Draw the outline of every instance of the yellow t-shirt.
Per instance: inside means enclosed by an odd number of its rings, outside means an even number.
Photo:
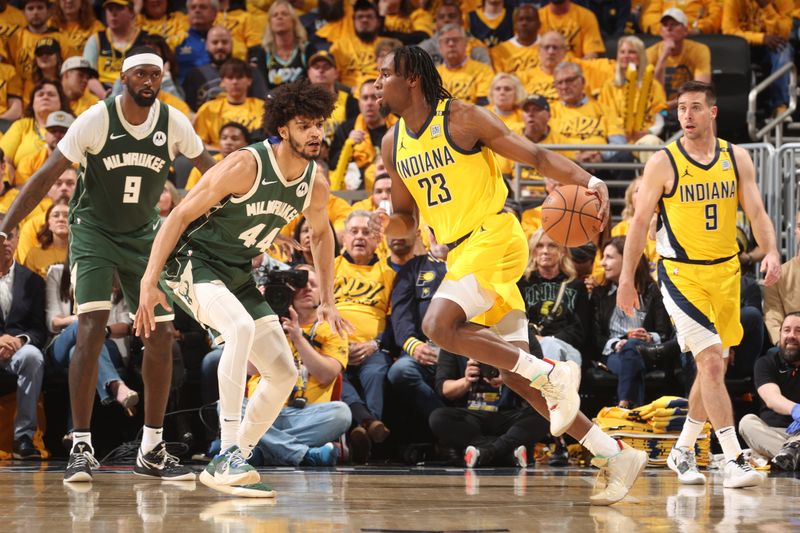
[[[615,71],[616,61],[603,58],[598,58],[587,60],[578,59],[573,61],[581,66],[586,84],[584,91],[589,96],[594,99],[599,98],[602,87],[607,80],[613,78]]]
[[[9,107],[8,97],[22,97],[22,79],[17,75],[16,70],[13,65],[0,63],[0,114],[5,113]]]
[[[497,111],[494,106],[490,104],[485,107],[502,120],[509,130],[517,133],[521,133],[524,127],[524,118],[522,109],[516,108],[510,114],[502,114]],[[501,157],[497,155],[498,159]]]
[[[509,176],[515,180],[515,161],[496,155],[501,171],[505,176]],[[521,176],[522,180],[539,180],[543,181],[544,177],[534,168],[524,166],[521,170]],[[542,185],[530,185],[522,186],[521,193],[524,196],[545,195],[545,189],[543,183]],[[556,140],[553,129],[551,127],[546,136],[535,143],[544,145],[556,144]],[[524,131],[520,131],[520,135],[524,135]]]
[[[785,39],[789,38],[793,23],[791,16],[794,6],[792,0],[771,0],[765,7],[761,7],[756,0],[724,0],[721,29],[723,34],[734,35],[744,38],[752,45],[761,45],[766,34],[776,35]]]
[[[7,44],[16,33],[27,25],[27,20],[22,11],[9,3],[0,15],[0,55],[6,58],[8,63],[13,63],[8,56],[9,52],[7,48]]]
[[[329,51],[334,56],[339,71],[341,83],[349,87],[354,88],[358,85],[360,80],[365,77],[377,77],[377,67],[375,53],[375,47],[378,41],[377,39],[371,43],[365,43],[356,37],[342,36],[339,40],[335,41]]]
[[[190,173],[185,186],[185,190],[189,191],[194,187],[202,176],[202,174],[198,168],[193,167]],[[221,161],[223,158],[221,153],[217,153],[213,155],[214,161]]]
[[[415,9],[407,18],[399,15],[386,15],[384,21],[384,28],[388,31],[406,33],[421,31],[431,36],[435,30],[435,22],[432,14],[423,9]]]
[[[52,26],[57,28],[71,48],[81,53],[88,39],[96,32],[102,31],[106,28],[103,23],[96,19],[88,28],[84,28],[75,22],[67,22],[60,27],[52,17],[50,21]]]
[[[238,105],[230,104],[224,94],[206,103],[199,108],[195,118],[194,126],[197,133],[205,143],[215,146],[219,145],[219,130],[222,125],[231,121],[240,123],[251,132],[262,127],[264,111],[264,101],[254,97],[247,97],[245,103]]]
[[[689,30],[696,29],[705,34],[716,34],[721,33],[722,7],[723,0],[649,0],[645,3],[640,20],[640,26],[645,32],[655,35],[659,35],[661,25],[660,20],[665,10],[672,8],[680,8],[687,17]]]
[[[23,265],[39,275],[46,279],[48,268],[54,264],[63,263],[67,256],[67,248],[59,248],[54,246],[44,249],[40,246],[36,246],[28,253]]]
[[[374,339],[382,333],[386,326],[386,318],[390,311],[391,292],[396,274],[385,261],[379,261],[377,255],[369,265],[355,265],[343,254],[334,259],[334,294],[337,308],[343,317],[355,326],[355,332],[350,335],[350,342],[366,342]]]
[[[683,42],[683,48],[680,54],[676,56],[669,56],[666,61],[665,83],[664,87],[668,101],[676,98],[678,89],[686,82],[690,81],[701,75],[711,75],[711,67],[710,50],[707,45],[686,39]],[[651,64],[656,65],[664,43],[660,42],[646,49],[647,60]]]
[[[165,38],[169,46],[174,50],[186,37],[189,27],[187,15],[179,11],[165,14],[162,18],[156,19],[150,19],[141,14],[137,16],[136,23],[139,28],[150,34],[159,35]]]
[[[521,225],[527,239],[530,239],[533,234],[542,226],[542,209],[541,205],[524,211],[521,216]]]
[[[444,87],[448,90],[453,97],[475,104],[479,98],[487,98],[491,81],[495,74],[491,67],[483,63],[471,59],[467,59],[466,63],[462,66],[456,69],[449,69],[443,64],[436,67],[442,79]]]
[[[301,327],[305,334],[310,339],[310,343],[317,352],[333,359],[340,363],[342,369],[346,368],[349,353],[347,336],[341,337],[333,331],[327,322],[321,322]],[[293,355],[295,363],[299,371],[297,382],[295,386],[297,390],[296,395],[305,397],[309,404],[327,402],[331,401],[335,381],[325,386],[321,385],[318,380],[305,369],[297,349],[287,336]],[[258,374],[249,379],[247,387],[248,397],[252,395],[261,378]]]
[[[610,109],[606,108],[596,101],[592,100],[587,97],[582,105],[571,107],[558,103],[551,107],[552,116],[550,125],[559,144],[607,144],[609,136],[625,134],[619,119]],[[575,152],[561,152],[565,157],[574,158]]]
[[[593,12],[573,2],[565,15],[555,15],[548,5],[539,10],[540,25],[539,36],[549,31],[557,31],[565,37],[571,53],[577,58],[581,58],[590,53],[597,53],[601,55],[605,53],[605,46],[599,30],[599,26],[596,17]]]
[[[19,164],[16,168],[15,182],[14,185],[19,188],[43,165],[51,153],[49,148],[47,145],[35,152],[29,154],[22,158]]]
[[[540,61],[538,44],[534,44],[530,46],[523,46],[519,44],[515,37],[500,43],[489,49],[490,55],[495,72],[502,72],[514,74],[519,71],[532,69],[538,66]]]
[[[177,96],[171,93],[163,90],[159,92],[158,97],[159,100],[175,108],[184,114],[188,118],[191,120],[192,116],[191,110],[186,102]]]
[[[37,235],[40,229],[46,222],[46,211],[52,204],[52,200],[46,196],[40,203],[28,216],[20,225],[20,234],[17,248],[15,254],[15,260],[19,263],[24,264],[30,251],[40,245]]]
[[[558,101],[559,97],[555,88],[553,76],[542,70],[540,66],[535,67],[535,68],[517,71],[516,74],[523,84],[525,89],[528,94],[536,94],[545,97],[551,105]]]
[[[73,49],[65,37],[57,29],[51,28],[43,34],[35,34],[31,32],[25,27],[18,29],[8,41],[6,45],[8,53],[8,63],[14,64],[20,77],[24,81],[32,78],[34,60],[34,49],[39,40],[46,38],[51,38],[59,42],[61,49],[61,56],[62,60],[73,55],[79,55],[80,51]]]
[[[231,32],[233,43],[233,56],[242,59],[246,59],[247,53],[247,20],[250,15],[246,11],[239,9],[226,11],[219,11],[215,20],[214,25],[225,27]]]
[[[39,129],[34,118],[24,117],[13,122],[5,134],[0,140],[0,148],[4,151],[5,157],[12,160],[15,167],[19,165],[20,161],[26,156],[37,151],[46,145],[44,138],[44,128]]]
[[[627,110],[626,103],[626,91],[627,83],[621,87],[616,86],[613,79],[609,79],[603,86],[601,90],[599,101],[601,105],[612,110],[615,115],[618,116],[624,125]],[[646,97],[647,104],[645,110],[643,126],[637,129],[641,130],[647,130],[652,126],[658,113],[667,109],[666,100],[666,96],[663,87],[657,80],[653,79],[651,86]],[[637,108],[641,91],[640,87],[632,110],[630,110],[633,114]],[[633,132],[625,132],[629,134]]]
[[[79,99],[75,101],[70,103],[71,108],[73,113],[76,117],[85,111],[90,107],[99,101],[99,98],[96,96],[87,88]]]

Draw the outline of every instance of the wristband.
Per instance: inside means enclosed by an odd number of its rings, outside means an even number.
[[[587,188],[593,188],[594,186],[598,184],[603,183],[604,182],[595,176],[591,176],[590,180],[588,181]]]

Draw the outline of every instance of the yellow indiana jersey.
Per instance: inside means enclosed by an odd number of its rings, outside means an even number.
[[[667,154],[674,172],[674,186],[668,194],[663,194],[659,202],[660,211],[657,229],[657,251],[661,257],[692,262],[714,261],[736,255],[738,251],[736,238],[738,199],[738,172],[731,144],[718,138],[715,157],[708,165],[702,165],[693,160],[686,152],[680,140],[671,143],[664,148]]]
[[[394,159],[396,170],[416,202],[422,218],[430,226],[441,243],[451,243],[475,230],[487,216],[496,214],[502,210],[507,196],[507,190],[494,154],[489,148],[479,145],[468,150],[454,145],[449,138],[448,121],[450,99],[440,100],[435,111],[425,127],[417,134],[408,130],[403,118],[395,127]]]
[[[347,319],[356,329],[349,337],[351,342],[366,342],[374,339],[382,333],[386,326],[386,318],[390,311],[391,293],[395,277],[395,273],[385,261],[379,260],[377,254],[368,265],[358,265],[350,261],[348,255],[344,254],[334,258],[334,294],[336,306],[343,318]]]
[[[196,114],[194,127],[197,133],[205,143],[215,146],[219,145],[219,128],[227,122],[236,122],[243,125],[251,132],[261,127],[263,122],[264,108],[264,101],[254,97],[247,97],[246,102],[240,105],[229,104],[227,97],[223,95],[202,105]]]
[[[73,50],[79,51],[83,50],[88,39],[96,32],[104,31],[105,27],[101,21],[95,19],[90,26],[85,28],[76,22],[67,22],[60,26],[55,19],[51,17],[50,22],[52,26],[57,28],[66,41]]]
[[[453,97],[475,104],[479,98],[484,98],[488,97],[489,88],[492,80],[495,74],[491,67],[483,63],[471,59],[467,59],[466,63],[461,67],[454,69],[449,69],[443,64],[438,66],[437,69],[442,79],[443,85]]]

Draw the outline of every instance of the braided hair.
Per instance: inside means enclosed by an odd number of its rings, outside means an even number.
[[[400,75],[406,78],[418,78],[421,83],[421,87],[424,98],[431,108],[435,109],[439,100],[453,97],[444,87],[441,78],[430,55],[418,46],[404,46],[393,49],[395,71]]]

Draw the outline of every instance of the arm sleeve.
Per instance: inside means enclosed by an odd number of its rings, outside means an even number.
[[[86,153],[98,153],[103,147],[108,128],[108,114],[105,104],[101,101],[91,107],[80,115],[57,145],[60,152],[73,163],[86,164]]]
[[[172,107],[168,107],[169,111],[169,115],[168,138],[175,142],[170,144],[170,155],[173,159],[177,153],[183,154],[186,158],[192,159],[196,158],[203,152],[204,148],[203,142],[195,131],[190,121],[183,113]]]
[[[394,331],[395,339],[399,346],[406,348],[407,341],[412,337],[422,340],[423,336],[416,330],[419,323],[418,308],[415,302],[414,284],[417,261],[413,260],[401,268],[396,277],[391,297],[392,313],[392,324]]]

